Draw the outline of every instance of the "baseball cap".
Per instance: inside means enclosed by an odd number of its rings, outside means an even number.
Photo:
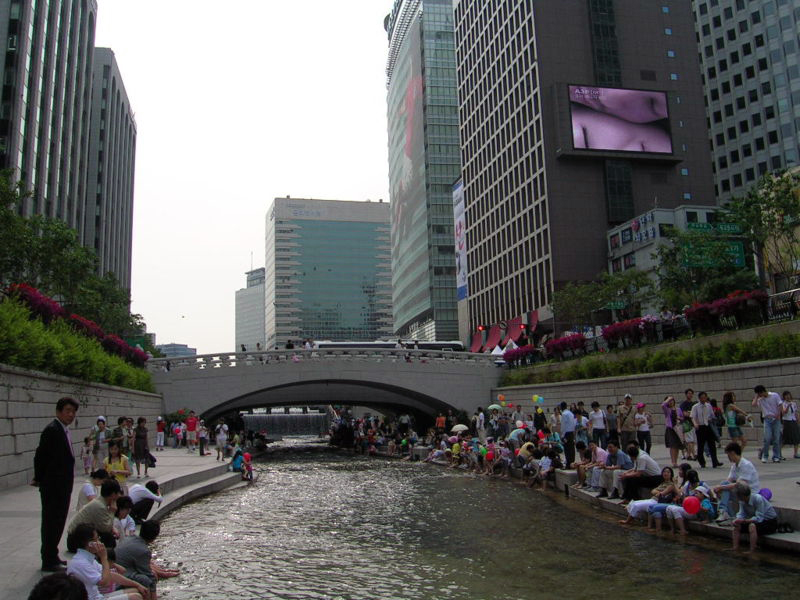
[[[102,415],[97,417],[97,421],[101,421],[106,422],[106,418]]]
[[[632,398],[631,394],[627,393],[629,394],[625,394],[624,398],[626,399],[631,398]]]

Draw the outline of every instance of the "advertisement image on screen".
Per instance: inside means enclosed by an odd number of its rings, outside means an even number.
[[[666,92],[571,85],[569,91],[574,149],[658,153],[673,153],[669,125]]]
[[[453,189],[454,222],[456,271],[457,291],[457,300],[465,300],[468,295],[468,281],[466,231],[463,182],[459,181]]]

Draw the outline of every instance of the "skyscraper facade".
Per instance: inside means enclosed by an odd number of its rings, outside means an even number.
[[[391,14],[386,17],[384,24],[389,40],[387,67],[388,140],[391,205],[392,282],[395,332],[398,336],[428,340],[449,340],[458,338],[453,230],[452,186],[460,174],[459,141],[452,0],[396,0]]]
[[[32,194],[20,208],[22,215],[42,214],[61,219],[76,230],[84,243],[85,200],[87,188],[87,166],[91,101],[92,64],[97,6],[95,0],[1,0],[0,5],[0,39],[5,41],[5,59],[2,65],[3,94],[0,106],[0,167],[14,170],[16,176]]]
[[[131,259],[133,220],[136,125],[133,113],[113,51],[107,48],[95,48],[94,53],[94,82],[92,87],[91,120],[88,161],[88,177],[84,231],[84,244],[94,249],[99,261],[99,274],[113,272],[121,285],[130,290],[131,278]]]
[[[798,165],[800,136],[800,4],[792,0],[693,0],[710,131],[717,197],[721,203],[745,194],[763,174]]]
[[[237,291],[235,297],[235,348],[237,352],[243,348],[250,351],[269,348],[264,346],[266,329],[265,324],[265,271],[264,267],[246,272],[246,287]]]
[[[343,341],[371,341],[388,338],[392,333],[389,204],[381,202],[362,202],[308,199],[276,198],[267,216],[266,226],[265,279],[265,309],[266,349],[281,348],[290,340],[297,342],[304,339]]]
[[[558,329],[562,326],[549,309],[553,291],[572,281],[594,280],[607,266],[606,230],[656,206],[672,208],[682,204],[711,204],[715,202],[692,11],[689,2],[674,0],[647,3],[640,0],[530,0],[461,0],[456,3],[456,45],[466,226],[470,330],[490,325],[489,338],[476,347],[497,345],[506,324],[536,313],[538,320]]]

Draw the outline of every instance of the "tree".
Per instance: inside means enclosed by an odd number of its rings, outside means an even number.
[[[639,316],[645,308],[656,299],[656,284],[653,278],[646,272],[632,268],[612,274],[606,272],[601,275],[600,280],[601,288],[599,294],[607,302],[620,301],[624,303],[625,309],[629,317]]]
[[[661,245],[653,255],[659,262],[658,274],[659,286],[658,295],[666,306],[677,308],[697,302],[711,301],[737,289],[751,289],[757,286],[757,279],[753,271],[747,268],[743,258],[743,253],[738,252],[737,240],[728,239],[710,231],[680,231],[673,228],[667,235],[670,243]]]
[[[18,184],[12,183],[11,172],[0,172],[0,289],[14,283],[30,283],[60,303],[68,310],[93,321],[108,333],[124,336],[140,334],[146,330],[141,315],[130,314],[130,292],[121,287],[113,274],[109,273],[101,277],[97,275],[97,258],[92,250],[81,245],[74,230],[61,220],[39,215],[27,218],[20,215],[18,208],[29,194]]]
[[[581,283],[577,282],[571,282],[562,288],[553,292],[552,309],[558,321],[565,324],[570,328],[579,328],[592,322],[592,313],[603,308],[606,303],[599,295],[602,287],[596,282]]]
[[[782,172],[766,175],[743,197],[734,199],[726,206],[724,214],[729,221],[739,225],[747,242],[756,256],[756,264],[762,287],[766,287],[768,274],[790,277],[798,273],[800,262],[800,241],[796,232],[800,224],[800,172]]]

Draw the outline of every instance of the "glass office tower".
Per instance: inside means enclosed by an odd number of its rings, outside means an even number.
[[[744,195],[764,174],[799,165],[800,126],[800,4],[794,0],[693,0],[712,147],[717,198],[723,204],[734,197]]]
[[[424,340],[449,340],[458,338],[453,227],[452,186],[460,175],[460,161],[453,15],[452,0],[397,0],[384,24],[389,38],[389,52],[387,64],[388,141],[392,211],[392,281],[395,333],[402,337]]]
[[[304,339],[343,341],[373,341],[387,338],[392,334],[389,222],[389,205],[385,203],[281,198],[276,198],[267,218],[266,229],[265,302],[266,348],[284,347],[288,340],[298,341]]]

